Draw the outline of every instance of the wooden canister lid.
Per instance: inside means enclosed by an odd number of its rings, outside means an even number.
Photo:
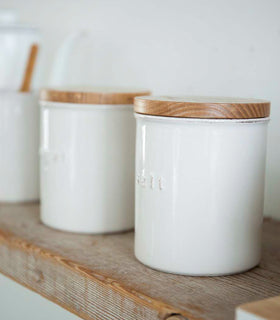
[[[61,87],[62,88],[52,88],[42,89],[40,93],[40,101],[48,101],[66,103],[89,104],[133,104],[134,98],[138,96],[148,95],[151,93],[147,90],[143,90],[127,88],[96,87],[69,87],[65,88]]]
[[[149,96],[144,97],[136,97],[134,103],[134,111],[137,113],[149,115],[170,117],[193,118],[224,119],[239,119],[262,118],[268,117],[270,114],[270,102],[265,100],[255,99],[234,98],[222,97],[196,97],[192,96],[186,97],[179,97],[163,96],[159,97]]]

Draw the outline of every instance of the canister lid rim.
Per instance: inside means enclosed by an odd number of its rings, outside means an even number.
[[[45,88],[40,91],[40,100],[44,101],[61,102],[66,103],[89,104],[133,104],[134,98],[138,96],[149,95],[151,91],[144,89],[140,89],[120,87],[62,87],[58,88]]]
[[[270,102],[266,100],[258,99],[239,98],[229,97],[211,97],[189,96],[161,96],[157,97],[153,96],[143,96],[135,98],[134,109],[136,113],[149,115],[170,117],[193,118],[218,119],[240,119],[263,118],[269,117],[270,113]]]

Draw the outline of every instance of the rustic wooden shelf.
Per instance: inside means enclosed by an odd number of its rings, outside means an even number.
[[[0,204],[0,271],[4,274],[85,319],[104,320],[129,320],[172,319],[192,319],[227,320],[234,319],[235,308],[242,304],[275,296],[280,294],[280,223],[267,218],[264,223],[263,252],[263,258],[259,267],[240,275],[217,277],[191,277],[167,274],[149,269],[135,260],[133,252],[133,232],[111,235],[99,235],[95,236],[64,233],[46,227],[39,222],[39,204],[9,205]]]

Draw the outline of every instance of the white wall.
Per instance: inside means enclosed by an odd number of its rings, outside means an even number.
[[[82,319],[57,305],[46,299],[36,293],[29,290],[10,279],[0,274],[0,320],[17,320],[21,319],[38,320],[77,320]]]
[[[40,27],[44,35],[44,44],[43,51],[46,63],[43,75],[43,84],[47,83],[50,69],[54,56],[54,52],[67,34],[82,29],[88,29],[92,31],[94,41],[93,50],[88,50],[88,59],[81,64],[81,72],[88,75],[87,82],[97,85],[122,85],[146,87],[152,89],[155,94],[189,94],[252,97],[269,99],[272,103],[272,118],[269,135],[267,182],[265,214],[280,218],[280,149],[278,145],[280,138],[280,129],[278,124],[280,120],[280,21],[279,17],[280,1],[276,0],[149,0],[47,0],[0,0],[0,6],[18,9],[24,21]],[[84,48],[83,44],[78,49]]]

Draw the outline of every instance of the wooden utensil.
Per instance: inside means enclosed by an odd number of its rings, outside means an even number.
[[[20,92],[29,92],[30,90],[31,82],[33,74],[35,63],[37,58],[38,50],[38,46],[37,44],[33,44],[31,47],[27,63],[26,67],[22,84],[20,90]]]

